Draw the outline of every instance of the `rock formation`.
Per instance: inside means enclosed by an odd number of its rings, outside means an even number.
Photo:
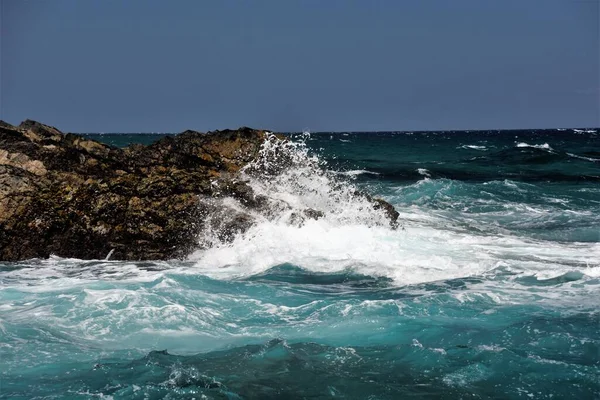
[[[208,223],[221,241],[228,241],[254,224],[252,212],[261,212],[268,208],[268,201],[262,196],[257,196],[250,185],[239,177],[240,169],[255,159],[267,136],[266,132],[248,128],[203,133],[188,131],[176,136],[166,136],[150,146],[133,145],[123,149],[113,147],[72,134],[64,134],[57,129],[28,119],[17,127],[0,121],[0,260],[11,261],[54,255],[87,259],[103,259],[112,251],[111,258],[129,260],[182,258],[208,241],[202,237]],[[391,205],[379,199],[370,199],[374,208],[383,209],[394,226],[398,215]],[[232,197],[244,206],[243,210],[224,209],[217,199]],[[319,218],[324,214],[318,210],[305,210],[303,218]]]

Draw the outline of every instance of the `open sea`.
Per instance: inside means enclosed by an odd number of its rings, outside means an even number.
[[[307,167],[284,172],[276,179],[251,181],[256,192],[285,201],[295,209],[315,208],[328,211],[324,218],[292,226],[286,214],[263,220],[233,241],[194,252],[187,260],[134,262],[53,258],[0,264],[0,399],[426,399],[600,399],[600,134],[597,129],[419,132],[320,133],[292,135],[295,144],[290,149]],[[400,227],[395,230],[377,223],[352,194],[358,188],[391,202],[400,213]],[[86,136],[118,146],[156,141],[162,134],[95,134]]]

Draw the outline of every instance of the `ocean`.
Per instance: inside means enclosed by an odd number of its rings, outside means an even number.
[[[374,399],[434,398],[445,399],[600,399],[600,134],[596,128],[551,130],[418,132],[293,133],[291,151],[304,167],[282,173],[274,179],[251,181],[255,191],[287,202],[296,209],[315,208],[327,210],[325,217],[291,226],[283,215],[265,218],[231,243],[216,243],[211,248],[194,252],[185,260],[139,262],[58,258],[0,264],[0,399],[315,399],[319,398]],[[393,204],[400,214],[397,230],[376,223],[352,193],[364,190]],[[162,134],[94,134],[89,137],[117,146],[156,141]]]

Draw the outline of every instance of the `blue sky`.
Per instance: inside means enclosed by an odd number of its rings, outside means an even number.
[[[308,1],[232,1],[0,0],[1,43],[0,118],[15,124],[28,117],[74,132],[176,132],[186,129],[207,130],[248,126],[283,131],[412,130],[473,129],[600,126],[600,60],[599,1],[545,0]]]

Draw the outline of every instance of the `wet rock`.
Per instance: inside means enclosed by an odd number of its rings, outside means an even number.
[[[323,217],[324,215],[324,213],[322,211],[311,209],[310,208],[308,209],[303,210],[303,213],[306,218],[311,219],[318,220],[318,219]]]
[[[377,210],[382,209],[390,221],[390,226],[394,229],[398,227],[398,220],[399,214],[391,204],[381,199],[377,198],[370,198],[371,202],[373,203],[373,207]]]
[[[307,219],[317,220],[321,218],[325,215],[322,211],[316,210],[310,208],[300,211],[302,212],[293,212],[290,216],[289,220],[291,225],[301,226],[305,223]]]

